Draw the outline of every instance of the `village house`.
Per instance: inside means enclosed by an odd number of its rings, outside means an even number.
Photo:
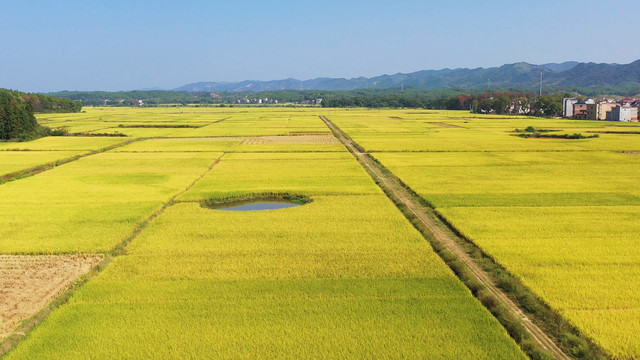
[[[599,120],[607,120],[607,112],[610,112],[615,107],[619,105],[615,102],[606,100],[603,100],[603,101],[599,103],[598,114],[596,119]]]
[[[574,98],[567,98],[563,99],[563,117],[567,117],[568,118],[573,117],[574,114],[573,111],[574,104],[578,103],[578,99]]]
[[[595,103],[590,103],[586,104],[586,114],[585,119],[590,120],[597,120],[599,104]]]
[[[583,102],[578,102],[573,104],[573,118],[576,119],[586,119],[587,109],[587,104]]]
[[[598,103],[591,99],[589,99],[584,102],[578,102],[578,100],[573,98],[565,98],[563,101],[563,115],[566,117],[571,117],[575,119],[588,120],[603,120],[612,121],[637,122],[640,105],[640,100],[626,98],[618,101],[614,101],[604,100]]]
[[[628,105],[630,106],[634,101],[634,100],[629,98],[625,98],[619,101],[618,100],[618,104],[622,106]]]
[[[614,107],[611,111],[607,113],[607,121],[620,121],[625,122],[638,121],[638,108],[634,107],[630,107],[630,103],[626,105]]]

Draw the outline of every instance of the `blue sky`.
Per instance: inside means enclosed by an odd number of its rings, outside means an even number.
[[[285,78],[346,77],[371,76],[428,69],[467,67],[488,67],[521,61],[536,63],[581,61],[628,63],[640,58],[640,48],[635,40],[628,44],[625,39],[637,39],[640,34],[637,9],[627,8],[633,3],[618,1],[437,1],[267,1],[164,1],[36,1],[6,1],[0,8],[0,33],[3,39],[0,54],[0,87],[32,92],[67,90],[125,90],[158,87],[170,89],[192,82],[210,81],[268,80]]]

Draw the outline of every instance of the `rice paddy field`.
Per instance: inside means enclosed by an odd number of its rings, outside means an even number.
[[[434,207],[442,217],[510,272],[518,277],[541,298],[616,359],[640,359],[640,257],[640,137],[639,124],[549,119],[532,119],[491,115],[477,116],[459,112],[361,110],[335,113],[330,118],[361,146]],[[582,139],[521,138],[516,136],[515,129],[523,129],[529,126],[559,134],[599,134],[598,138]]]
[[[497,320],[479,303],[319,119],[322,109],[248,108],[187,108],[153,109],[88,108],[84,113],[44,115],[39,120],[50,127],[64,126],[71,134],[122,134],[126,136],[73,136],[41,139],[30,143],[0,144],[9,154],[43,153],[43,157],[16,159],[0,155],[0,171],[15,171],[51,161],[50,153],[67,156],[80,152],[85,156],[35,175],[0,184],[0,255],[102,254],[109,259],[102,270],[77,289],[5,355],[5,359],[103,359],[332,358],[523,359],[527,358]],[[279,210],[251,211],[223,211],[205,206],[205,200],[268,194],[306,195],[311,201],[303,205]]]
[[[0,164],[0,176],[6,175],[33,167],[50,163],[54,163],[59,160],[69,158],[83,154],[85,152],[79,151],[7,151],[2,153],[2,161]]]

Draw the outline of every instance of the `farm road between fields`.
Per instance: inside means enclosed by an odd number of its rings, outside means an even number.
[[[360,151],[358,146],[353,142],[351,138],[325,116],[319,116],[343,145],[352,153],[373,179],[391,199],[394,203],[404,205],[416,219],[427,229],[431,239],[441,244],[461,261],[475,277],[481,283],[519,320],[521,324],[537,343],[544,349],[548,350],[557,359],[571,359],[550,338],[546,333],[535,324],[531,320],[495,283],[487,272],[478,265],[455,239],[455,235],[442,229],[447,227],[435,215],[433,209],[421,204],[414,194],[404,187],[394,175],[385,173],[382,168],[368,153]]]

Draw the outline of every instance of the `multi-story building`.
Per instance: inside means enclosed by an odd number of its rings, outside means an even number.
[[[573,118],[576,119],[586,119],[587,104],[583,102],[577,102],[573,104]]]
[[[614,107],[618,106],[618,104],[614,102],[608,101],[603,101],[598,104],[599,105],[597,117],[598,120],[607,120],[607,112],[611,112]]]
[[[630,106],[636,110],[632,110],[631,122],[638,122],[640,117],[640,100],[635,100]]]
[[[571,117],[575,119],[598,120],[633,122],[639,121],[640,105],[640,100],[636,100],[627,98],[618,101],[604,100],[598,103],[591,99],[581,102],[574,98],[565,98],[563,101],[563,117]]]
[[[638,108],[631,107],[630,105],[625,105],[621,106],[617,106],[613,108],[610,112],[607,112],[607,121],[617,121],[628,122],[632,121],[632,117],[635,117],[636,121],[638,116]]]
[[[573,117],[574,113],[573,112],[574,107],[573,107],[575,103],[578,103],[578,99],[574,98],[564,98],[563,101],[563,117],[567,117],[568,118]]]
[[[586,112],[585,119],[590,120],[597,120],[598,116],[598,112],[599,104],[593,103],[590,103],[586,104]]]

